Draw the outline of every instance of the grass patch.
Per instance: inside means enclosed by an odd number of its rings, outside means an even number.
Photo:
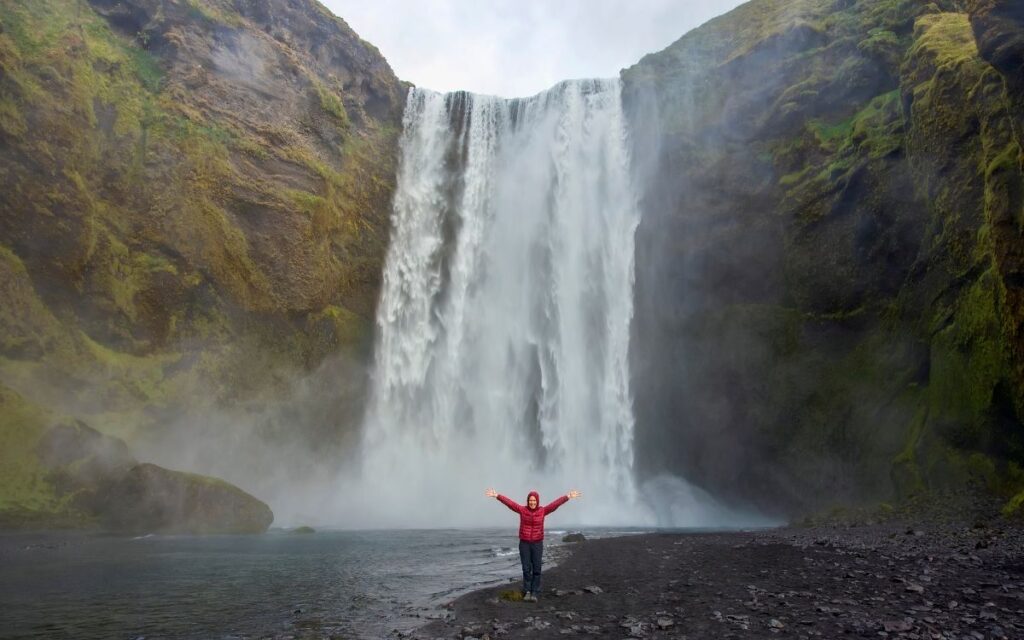
[[[523,602],[523,594],[518,590],[504,590],[499,593],[499,599],[510,602]]]
[[[335,119],[342,129],[348,129],[351,124],[347,111],[340,97],[336,94],[318,82],[314,82],[314,86],[320,101],[321,108]]]
[[[910,55],[915,56],[927,55],[933,57],[938,67],[952,66],[975,62],[979,59],[977,44],[973,34],[968,15],[964,13],[940,13],[922,16],[915,24],[915,40],[910,50]]]
[[[45,480],[45,471],[41,468],[35,450],[40,438],[54,418],[50,413],[28,402],[21,396],[4,386],[0,385],[0,511],[17,510],[53,512],[61,506],[52,486]]]

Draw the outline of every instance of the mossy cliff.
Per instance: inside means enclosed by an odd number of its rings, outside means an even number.
[[[16,0],[0,4],[0,290],[0,385],[20,398],[18,412],[56,409],[133,443],[157,441],[185,412],[245,405],[257,416],[261,402],[290,393],[291,381],[333,359],[354,363],[337,369],[342,406],[332,406],[331,432],[304,433],[294,419],[263,430],[289,430],[292,442],[308,441],[310,450],[331,450],[346,433],[348,417],[357,415],[386,243],[397,143],[405,92],[379,52],[316,2],[221,0]],[[27,486],[26,501],[42,496]]]
[[[634,356],[640,468],[680,470],[716,494],[793,514],[838,504],[887,500],[976,486],[1007,498],[1024,487],[1024,241],[1021,60],[1024,53],[1024,17],[1017,3],[999,0],[971,2],[892,0],[754,0],[688,34],[622,73],[633,126],[645,217],[638,234]]]

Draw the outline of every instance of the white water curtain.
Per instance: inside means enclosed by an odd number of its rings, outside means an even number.
[[[369,500],[361,507],[369,525],[448,526],[493,523],[498,518],[481,503],[483,489],[492,485],[522,501],[528,488],[538,488],[545,500],[578,486],[586,498],[572,505],[572,521],[596,524],[637,520],[633,465],[633,420],[627,355],[633,306],[634,234],[639,221],[618,80],[567,81],[533,98],[510,100],[464,93],[444,94],[413,88],[408,95],[393,216],[393,235],[384,273],[372,394],[365,425],[362,491]],[[446,515],[438,521],[439,499]]]

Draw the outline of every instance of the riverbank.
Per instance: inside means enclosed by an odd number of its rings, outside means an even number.
[[[882,637],[915,639],[1024,638],[1024,528],[1019,524],[998,519],[957,524],[914,525],[896,522],[866,526],[822,526],[749,532],[651,534],[585,541],[544,576],[543,594],[537,604],[504,599],[519,583],[479,590],[462,596],[449,605],[449,615],[409,634],[414,638],[562,638],[566,637],[735,638],[795,638]]]

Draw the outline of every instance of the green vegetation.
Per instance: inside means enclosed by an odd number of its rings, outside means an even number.
[[[40,437],[54,417],[45,411],[27,402],[23,398],[6,387],[0,386],[0,513],[11,511],[34,511],[50,513],[59,509],[61,505],[51,484],[46,480],[44,470],[40,467],[35,448]]]
[[[227,403],[270,404],[289,388],[285,382],[338,353],[365,358],[386,240],[402,88],[385,65],[350,54],[364,44],[338,19],[325,20],[315,4],[283,7],[297,14],[274,37],[228,2],[196,0],[159,6],[159,19],[149,19],[157,4],[128,0],[115,7],[78,0],[16,0],[0,4],[0,175],[5,177],[0,199],[0,292],[8,304],[0,305],[0,384],[20,399],[19,415],[46,407],[82,419],[102,431],[131,440],[174,425],[182,406],[197,414]],[[342,94],[338,77],[359,75],[376,97],[392,99],[396,106],[383,119],[364,113],[365,94]],[[28,467],[6,467],[21,480],[5,484],[35,498],[20,500],[28,511],[44,509],[45,486]],[[37,428],[3,426],[8,452],[27,455]],[[326,68],[302,44],[324,36],[335,54]],[[269,98],[253,101],[252,86],[262,86]],[[107,11],[130,13],[129,20],[107,20]],[[233,37],[211,38],[212,31],[227,29]]]
[[[321,108],[337,120],[341,129],[348,129],[351,125],[348,114],[339,96],[320,84],[316,84],[315,88],[320,100]]]

